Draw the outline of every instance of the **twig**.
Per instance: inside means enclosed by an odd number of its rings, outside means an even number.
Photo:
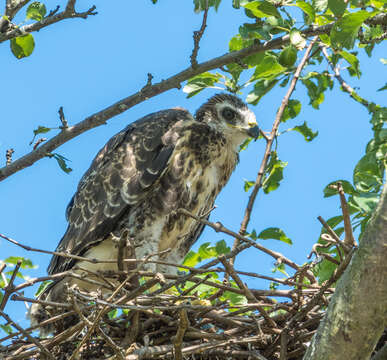
[[[179,208],[177,211],[198,221],[213,228],[217,232],[221,232],[229,235],[236,238],[240,241],[245,242],[254,247],[262,251],[276,259],[279,262],[284,263],[297,270],[299,270],[299,266],[295,263],[289,259],[288,259],[279,253],[266,248],[250,239],[245,237],[230,230],[224,227],[220,222],[214,223],[208,221],[188,212],[187,210]],[[234,245],[233,250],[236,248]]]
[[[68,123],[65,117],[63,107],[61,106],[58,111],[60,120],[62,124],[61,130],[62,129],[67,129],[69,127],[68,124]]]
[[[339,237],[335,232],[326,222],[321,216],[316,217],[331,236],[334,241],[344,249],[347,254],[351,249],[339,238]]]
[[[13,148],[9,148],[11,149],[6,150],[6,166],[9,166],[12,162],[12,156],[15,151]]]
[[[334,66],[329,57],[329,55],[327,51],[325,46],[321,46],[322,52],[329,65],[333,71],[334,75],[341,85],[344,91],[348,93],[354,100],[358,102],[364,106],[368,109],[369,105],[370,105],[368,101],[358,95],[351,86],[344,81],[340,74],[339,68]]]
[[[52,360],[56,360],[55,359],[49,351],[36,339],[29,334],[21,327],[15,322],[5,313],[1,310],[0,311],[0,315],[5,319],[16,329],[26,337],[26,338],[37,346],[45,356]]]
[[[189,325],[189,321],[188,319],[187,312],[184,308],[179,311],[180,316],[180,320],[178,329],[175,337],[174,342],[175,359],[178,360],[182,360],[183,358],[182,350],[182,346],[184,335]]]
[[[39,328],[44,327],[44,326],[63,319],[69,316],[76,314],[76,312],[74,311],[70,311],[53,317],[47,320],[43,321],[37,325],[25,329],[26,332],[30,332]],[[19,331],[18,332],[10,334],[7,336],[0,339],[0,343],[1,343],[7,340],[15,337],[23,333]]]
[[[202,37],[204,33],[206,26],[208,12],[209,8],[208,4],[208,0],[206,0],[206,6],[204,10],[203,18],[201,27],[200,27],[199,31],[194,31],[193,37],[194,41],[194,47],[192,53],[190,57],[191,65],[194,68],[198,66],[197,59],[198,51],[200,47],[199,44]]]
[[[244,284],[240,278],[236,273],[232,265],[225,259],[224,255],[220,255],[219,259],[222,263],[227,271],[231,276],[234,280],[238,286],[244,293],[249,303],[254,303],[258,300],[256,298],[249,288]],[[266,312],[262,306],[258,305],[257,308],[266,321],[270,327],[276,328],[278,326],[277,325],[270,317]]]
[[[337,188],[340,198],[341,205],[343,217],[344,227],[345,233],[344,244],[345,244],[350,248],[351,248],[356,245],[355,239],[354,238],[353,233],[350,216],[347,203],[344,192],[343,187],[341,182],[337,182]]]
[[[20,260],[18,260],[14,270],[11,276],[9,283],[4,287],[4,291],[5,293],[3,297],[0,305],[0,309],[1,311],[4,310],[5,307],[8,300],[10,296],[14,291],[14,287],[15,288],[13,283],[15,279],[20,267],[22,263],[22,261]]]
[[[294,90],[299,77],[303,68],[305,67],[313,46],[317,39],[316,35],[310,43],[304,55],[295,72],[290,84],[287,92],[282,100],[281,105],[277,112],[268,141],[267,141],[264,155],[258,172],[254,187],[249,197],[248,203],[246,207],[243,220],[239,232],[242,235],[246,234],[247,227],[249,223],[256,197],[261,187],[266,168],[269,158],[274,140],[276,136],[283,113]],[[235,237],[233,248],[237,247],[240,242],[240,238]],[[234,264],[234,259],[232,259],[231,264]]]

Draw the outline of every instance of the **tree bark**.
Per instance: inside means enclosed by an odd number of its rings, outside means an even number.
[[[303,360],[334,360],[345,359],[368,360],[387,324],[387,183],[383,190],[380,200],[357,251],[347,269],[338,282],[335,293],[332,298],[325,316],[305,355]]]

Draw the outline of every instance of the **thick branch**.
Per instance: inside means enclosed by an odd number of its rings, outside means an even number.
[[[218,68],[221,66],[232,63],[252,54],[280,48],[289,42],[289,35],[285,35],[263,44],[257,43],[247,48],[238,51],[232,52],[197,65],[195,68],[190,67],[175,75],[163,81],[145,87],[139,91],[88,117],[75,125],[62,130],[60,133],[35,150],[18,159],[8,166],[0,169],[0,181],[25,168],[32,165],[37,161],[45,157],[55,149],[75,137],[95,127],[105,124],[107,120],[124,112],[136,105],[148,99],[174,88],[181,88],[181,83],[200,73]],[[309,36],[328,33],[334,24],[329,24],[323,26],[307,29],[302,32],[304,36]],[[37,30],[23,27],[26,32]],[[4,35],[0,35],[0,42],[7,39],[3,39]],[[36,23],[28,26],[34,26],[40,23]],[[49,18],[42,20],[46,22]],[[59,14],[54,16],[61,16]]]
[[[367,228],[359,247],[347,269],[338,282],[335,293],[330,302],[327,313],[309,347],[303,360],[344,359],[369,359],[372,352],[377,342],[387,325],[386,311],[387,307],[387,264],[385,260],[387,256],[387,248],[386,244],[387,234],[387,185],[385,185],[379,204]],[[367,294],[372,294],[372,301]]]

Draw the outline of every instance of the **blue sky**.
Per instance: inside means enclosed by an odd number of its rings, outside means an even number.
[[[60,125],[57,112],[62,105],[70,125],[139,90],[146,82],[148,72],[152,73],[155,81],[164,79],[188,67],[193,44],[192,32],[200,27],[202,15],[193,13],[192,1],[162,0],[156,5],[152,5],[150,0],[138,1],[117,0],[113,2],[98,0],[93,2],[83,1],[77,10],[82,11],[95,3],[99,14],[86,20],[78,19],[61,22],[33,34],[36,44],[34,53],[28,58],[17,60],[10,52],[8,42],[0,45],[0,56],[3,60],[0,135],[0,155],[12,146],[15,150],[14,158],[20,157],[31,150],[32,131],[39,126],[56,127]],[[248,230],[261,230],[273,226],[282,228],[293,241],[291,246],[272,240],[261,242],[268,247],[280,251],[296,262],[302,264],[321,231],[317,215],[328,218],[339,213],[338,198],[323,199],[322,189],[330,182],[337,179],[351,179],[354,166],[364,153],[364,149],[371,136],[368,111],[339,90],[336,82],[334,92],[326,92],[326,98],[319,112],[309,107],[305,89],[299,85],[293,97],[299,99],[303,105],[301,115],[283,125],[282,130],[307,122],[310,127],[320,135],[310,143],[306,143],[300,134],[292,132],[279,137],[277,150],[281,160],[288,162],[281,187],[268,195],[259,194]],[[54,250],[66,227],[64,212],[81,176],[86,170],[95,154],[109,138],[129,123],[149,113],[170,107],[181,106],[193,112],[216,91],[209,89],[190,99],[180,90],[175,89],[149,100],[110,120],[107,125],[94,129],[55,150],[70,160],[73,171],[68,175],[61,171],[54,159],[45,159],[5,180],[0,187],[0,232],[30,246]],[[254,180],[266,145],[262,139],[241,153],[241,162],[228,184],[216,201],[217,207],[210,220],[220,221],[228,228],[238,231],[249,195],[242,190],[244,180]],[[224,0],[218,12],[210,11],[207,29],[200,45],[198,61],[204,61],[227,52],[229,39],[238,32],[239,25],[246,19],[242,10],[236,11]],[[377,103],[383,103],[385,94],[375,91],[385,84],[381,74],[386,71],[378,59],[386,55],[381,46],[375,50],[373,59],[360,55],[363,79],[350,78],[346,72],[342,74],[364,97]],[[269,131],[286,88],[273,91],[255,107],[251,106],[262,129]],[[28,252],[0,240],[1,259],[13,255],[29,257],[39,268],[28,273],[32,277],[44,275],[51,256]],[[255,250],[249,250],[238,259],[236,268],[268,274],[273,266],[273,259]],[[203,242],[224,239],[232,246],[233,239],[206,229],[195,248]],[[24,316],[23,305],[10,303],[6,309],[20,321]],[[267,288],[268,282],[251,279],[250,286]],[[5,164],[5,156],[1,155],[1,165]],[[240,97],[245,98],[250,88]]]

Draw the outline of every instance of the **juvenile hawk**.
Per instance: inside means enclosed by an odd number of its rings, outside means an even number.
[[[69,225],[57,248],[57,252],[65,252],[85,257],[109,260],[117,260],[117,242],[112,239],[126,230],[133,241],[137,259],[171,248],[161,259],[180,264],[190,248],[203,231],[203,224],[174,211],[182,207],[199,216],[207,213],[213,206],[216,197],[227,182],[238,161],[238,152],[240,144],[249,137],[257,138],[259,133],[255,116],[239,98],[228,94],[216,94],[198,109],[194,117],[186,110],[176,108],[153,113],[129,125],[115,136],[101,149],[80,181],[76,192],[67,208],[66,215]],[[48,270],[48,274],[56,274],[76,267],[91,271],[106,270],[117,270],[117,263],[97,264],[53,255]],[[88,290],[95,290],[90,284],[72,279],[65,278],[50,286],[43,296],[46,300],[57,301],[63,298],[65,281]],[[35,303],[31,309],[30,316],[33,322],[42,321],[42,309]],[[164,272],[169,270],[160,266],[148,265],[148,269]]]

